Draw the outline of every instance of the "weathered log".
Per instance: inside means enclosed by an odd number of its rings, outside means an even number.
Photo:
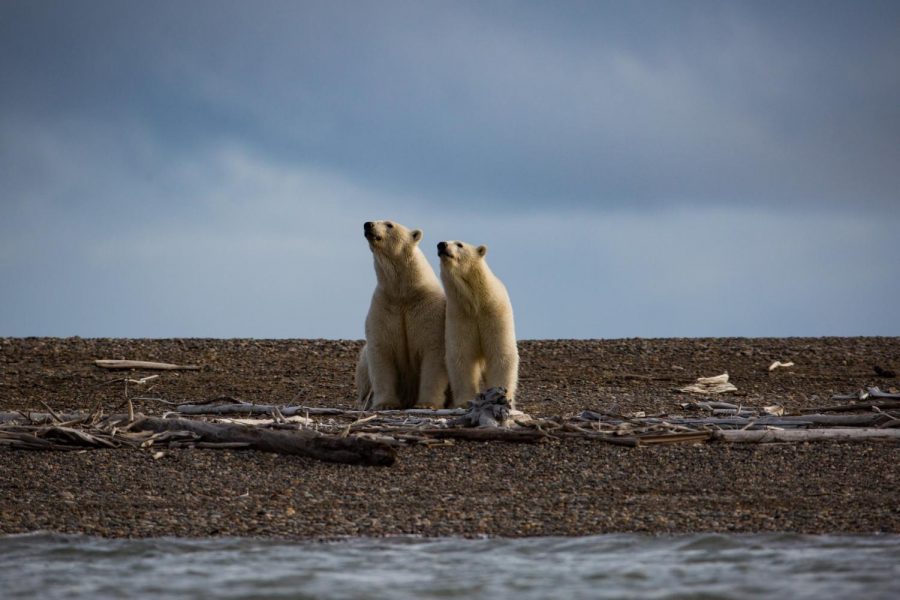
[[[101,368],[113,370],[135,369],[152,370],[199,370],[201,367],[197,365],[180,365],[169,363],[146,361],[109,359],[100,359],[93,361],[95,365]]]
[[[131,431],[188,431],[199,435],[199,441],[213,443],[247,443],[249,448],[275,453],[305,456],[325,461],[352,464],[388,466],[395,462],[396,452],[388,445],[361,438],[326,435],[310,430],[289,431],[261,429],[242,425],[220,424],[184,419],[167,419],[144,417],[135,422],[131,427]]]
[[[699,377],[694,383],[682,388],[678,388],[677,391],[685,393],[708,394],[716,394],[736,391],[737,387],[730,383],[728,372],[721,375],[712,377]]]
[[[264,405],[236,403],[232,404],[207,405],[203,404],[186,404],[178,405],[175,410],[181,414],[200,415],[273,415],[278,408],[282,415],[286,416],[293,415],[293,412],[288,412],[288,407],[280,408],[273,405]]]
[[[832,400],[847,400],[851,401],[858,400],[862,401],[870,398],[879,399],[900,399],[900,393],[893,393],[882,391],[879,387],[875,386],[876,387],[868,387],[867,389],[858,391],[856,394],[842,395],[837,394],[832,396]]]
[[[120,445],[104,433],[98,434],[69,427],[56,426],[42,428],[41,433],[42,437],[46,439],[55,440],[64,443],[68,442],[77,445],[112,448],[116,448]]]
[[[707,430],[702,432],[682,432],[659,434],[641,435],[637,437],[638,446],[645,445],[669,444],[680,443],[692,443],[709,441],[713,433]]]
[[[28,432],[4,431],[0,431],[0,446],[7,446],[30,450],[43,450],[66,451],[84,449],[82,447],[59,443],[36,436]]]
[[[88,414],[84,412],[57,414],[55,416],[45,412],[22,411],[20,412],[0,412],[0,424],[13,423],[45,424],[58,422],[57,418],[65,422],[77,421],[88,417]]]
[[[877,426],[892,419],[891,415],[884,413],[873,413],[875,414],[852,415],[839,415],[807,414],[800,416],[783,416],[765,423],[778,426],[778,422],[786,423],[799,422],[808,422],[815,425],[834,426],[853,426],[858,427]]]
[[[792,361],[783,362],[776,360],[768,366],[768,371],[773,371],[778,368],[786,368],[794,366],[794,362]]]
[[[882,413],[860,415],[840,415],[806,414],[798,416],[763,416],[747,418],[742,417],[711,419],[670,419],[668,423],[692,426],[714,425],[723,428],[764,427],[809,427],[814,425],[821,426],[853,426],[858,427],[875,426],[891,419],[889,415]]]
[[[362,411],[352,411],[333,408],[316,408],[300,406],[285,406],[243,403],[229,403],[227,404],[178,404],[175,409],[179,413],[189,415],[262,415],[273,416],[278,412],[283,417],[310,415],[323,416],[336,415],[356,415],[373,414]]]
[[[628,421],[615,418],[611,419],[590,411],[585,411],[580,414],[581,419],[595,421],[614,426],[627,422],[639,425],[678,425],[690,427],[714,426],[720,428],[757,428],[773,426],[778,427],[809,427],[814,425],[829,426],[876,426],[889,420],[893,417],[888,414],[878,413],[862,415],[834,415],[812,414],[797,416],[778,416],[764,415],[756,417],[686,417],[648,418],[632,419]]]
[[[869,396],[873,398],[890,399],[900,399],[900,393],[894,393],[883,391],[878,387],[876,386],[867,388],[867,392]]]
[[[716,401],[698,401],[700,402],[685,403],[681,406],[688,407],[695,407],[709,410],[718,409],[726,409],[737,410],[741,407],[739,405],[731,403]]]
[[[417,435],[443,439],[450,438],[474,441],[497,441],[523,443],[538,443],[547,439],[548,435],[541,431],[529,429],[509,429],[494,427],[486,428],[418,428],[409,432]]]
[[[880,402],[860,403],[841,405],[820,407],[816,407],[805,409],[801,409],[801,412],[844,412],[858,410],[870,410],[874,408],[885,410],[900,409],[900,402],[888,402]]]
[[[805,442],[814,441],[841,441],[872,440],[879,439],[900,441],[900,430],[894,429],[860,428],[833,428],[831,429],[791,430],[724,430],[714,432],[713,439],[733,443]]]
[[[749,418],[750,417],[754,417],[758,415],[759,411],[752,409],[739,409],[714,409],[711,411],[711,415],[723,417],[732,416]]]
[[[459,416],[465,414],[466,410],[461,408],[453,409],[430,409],[426,408],[394,409],[371,409],[367,410],[314,407],[299,406],[301,407],[296,407],[300,414],[319,415],[364,416],[375,414],[393,416],[413,416],[438,417]],[[289,411],[295,407],[287,407]]]
[[[276,409],[284,416],[306,415],[315,416],[366,416],[374,414],[385,415],[421,416],[438,417],[457,416],[465,414],[465,409],[420,409],[365,411],[353,409],[346,409],[319,407],[291,406],[284,406],[242,403],[216,404],[187,404],[177,404],[176,409],[179,413],[199,415],[206,414],[215,414],[272,415]]]
[[[451,422],[451,426],[476,427],[503,427],[513,424],[510,414],[510,403],[506,395],[506,389],[502,387],[493,387],[478,395],[475,399],[470,400],[465,414]]]

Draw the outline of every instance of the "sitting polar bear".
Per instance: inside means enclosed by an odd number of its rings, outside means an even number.
[[[512,307],[506,288],[490,269],[485,259],[487,246],[477,246],[457,241],[442,241],[437,245],[447,303],[445,336],[447,368],[455,406],[463,406],[480,392],[490,387],[505,387],[511,407],[514,405],[518,373],[518,356]]]
[[[440,282],[418,245],[423,235],[421,230],[411,230],[390,220],[364,223],[364,233],[373,254],[377,282],[365,324],[366,342],[361,352],[357,367],[356,384],[361,405],[376,409],[420,407],[425,408],[442,408],[445,404],[448,381],[444,352],[444,328],[446,301]]]

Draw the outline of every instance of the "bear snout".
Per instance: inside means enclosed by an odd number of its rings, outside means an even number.
[[[375,234],[375,222],[364,222],[364,236],[367,240],[372,241],[381,241],[381,236]]]
[[[448,246],[447,242],[442,241],[437,244],[438,252],[438,256],[442,256],[451,257],[451,255],[448,250]]]

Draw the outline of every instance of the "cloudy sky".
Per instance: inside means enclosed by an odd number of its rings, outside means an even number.
[[[360,338],[375,276],[362,230],[364,220],[390,219],[424,230],[423,249],[437,269],[436,242],[456,238],[489,246],[488,261],[510,290],[520,338],[590,338],[695,336],[900,335],[900,2],[765,2],[215,1],[0,1],[0,336]]]

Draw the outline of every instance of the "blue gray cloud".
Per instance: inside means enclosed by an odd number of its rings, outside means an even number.
[[[900,91],[896,3],[640,3],[521,3],[161,2],[25,3],[9,6],[3,33],[4,113],[40,116],[76,113],[103,120],[138,119],[178,148],[222,135],[239,136],[269,152],[354,173],[381,185],[402,185],[421,193],[477,202],[488,196],[527,206],[549,202],[596,208],[682,202],[762,205],[803,202],[813,206],[881,206],[896,204]]]
[[[900,102],[900,8],[893,2],[668,2],[648,3],[562,2],[4,2],[0,6],[0,274],[9,284],[0,335],[210,335],[358,337],[374,275],[358,228],[365,219],[391,218],[426,230],[426,244],[453,237],[491,245],[490,260],[513,293],[523,337],[591,337],[681,335],[899,334],[900,319],[893,308],[900,273],[890,241],[900,224]]]

